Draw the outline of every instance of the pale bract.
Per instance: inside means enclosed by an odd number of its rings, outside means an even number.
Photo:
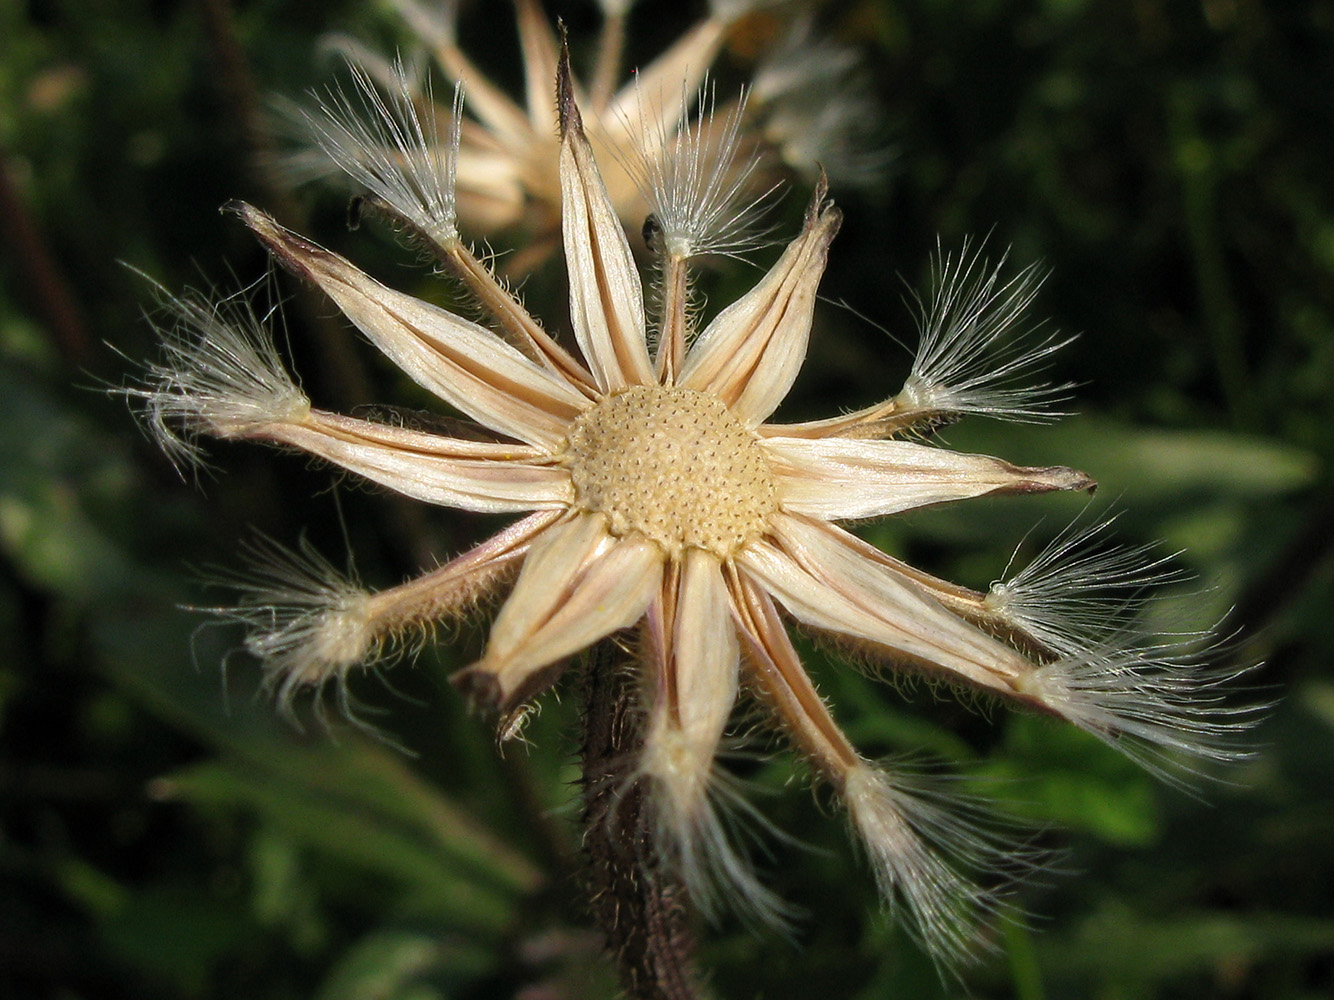
[[[1034,863],[1022,839],[986,822],[976,805],[915,770],[868,761],[844,734],[804,668],[788,630],[794,622],[854,648],[889,671],[906,671],[1069,720],[1158,768],[1242,756],[1232,737],[1253,719],[1220,703],[1223,679],[1177,641],[1139,638],[1124,607],[1111,607],[1105,624],[1063,604],[1066,584],[1152,585],[1159,574],[1154,555],[1135,549],[1097,559],[1075,555],[1068,581],[1058,567],[1078,538],[990,595],[953,585],[891,558],[839,525],[984,496],[1092,490],[1092,479],[1068,467],[1025,467],[899,437],[971,413],[1029,417],[1044,397],[1015,395],[1006,380],[1045,358],[1049,343],[1007,354],[1033,289],[1030,271],[1008,280],[971,255],[945,261],[912,377],[922,384],[858,412],[799,424],[772,420],[805,359],[820,282],[842,216],[818,183],[798,234],[750,290],[703,322],[689,305],[689,254],[663,242],[658,296],[648,296],[585,125],[566,58],[549,53],[558,78],[558,137],[543,168],[558,182],[573,351],[551,336],[470,251],[453,225],[463,164],[423,150],[433,140],[409,104],[368,102],[362,110],[380,118],[339,134],[392,135],[408,154],[357,176],[397,219],[414,228],[493,319],[487,327],[389,288],[248,204],[234,210],[284,267],[326,293],[360,331],[424,389],[484,429],[481,441],[332,413],[309,402],[283,368],[260,322],[183,300],[162,361],[132,393],[145,399],[150,429],[177,457],[190,458],[199,432],[293,447],[411,498],[462,510],[523,515],[488,541],[398,587],[371,593],[312,554],[266,549],[268,589],[250,586],[238,615],[253,628],[248,647],[267,662],[269,684],[287,704],[298,690],[337,684],[400,639],[471,611],[481,597],[509,588],[478,659],[454,678],[470,700],[497,713],[503,737],[513,739],[534,702],[584,649],[632,632],[644,745],[624,780],[644,783],[660,857],[698,905],[781,921],[787,913],[728,835],[737,794],[718,759],[740,701],[749,697],[842,803],[884,894],[932,955],[950,965],[986,949],[989,917],[1009,911],[1003,883]],[[688,201],[717,193],[685,169],[658,175],[666,197],[691,220]],[[999,350],[1003,386],[986,382],[988,349]]]

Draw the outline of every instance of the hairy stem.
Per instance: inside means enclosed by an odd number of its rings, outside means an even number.
[[[585,675],[585,729],[583,747],[584,845],[587,858],[587,888],[592,914],[616,961],[621,982],[629,1000],[696,1000],[695,976],[691,960],[695,942],[689,927],[684,890],[658,865],[646,807],[644,782],[629,779],[643,740],[632,677],[623,668],[623,651],[605,640],[591,656]]]

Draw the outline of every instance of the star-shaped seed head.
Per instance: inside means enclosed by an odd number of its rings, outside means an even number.
[[[938,260],[938,287],[924,299],[921,349],[904,390],[864,410],[800,424],[772,420],[805,359],[819,285],[841,216],[818,183],[799,232],[751,289],[720,310],[688,308],[690,255],[664,241],[658,253],[661,295],[649,299],[585,126],[566,54],[557,58],[560,138],[549,165],[559,176],[562,245],[569,276],[568,347],[541,325],[471,251],[454,226],[454,161],[437,157],[410,101],[370,104],[366,134],[395,135],[407,154],[356,176],[434,248],[446,270],[490,311],[489,327],[390,288],[248,204],[233,209],[282,265],[326,294],[356,327],[420,386],[485,432],[467,438],[335,413],[313,405],[282,366],[266,326],[251,313],[180,299],[163,357],[138,388],[152,432],[178,460],[195,459],[200,433],[293,447],[413,499],[466,511],[522,515],[493,538],[404,584],[372,593],[313,555],[263,547],[267,568],[237,609],[284,705],[301,690],[335,686],[406,636],[472,610],[479,596],[509,589],[478,659],[455,676],[460,691],[499,716],[502,736],[514,738],[533,701],[558,681],[572,656],[630,633],[642,744],[620,779],[643,790],[660,861],[706,911],[727,906],[780,922],[787,914],[728,836],[736,797],[719,756],[740,701],[750,699],[842,803],[885,897],[941,963],[960,962],[987,946],[986,921],[1009,907],[995,876],[1019,876],[1035,864],[1030,851],[983,818],[978,804],[905,767],[883,766],[863,757],[840,728],[803,666],[787,630],[792,621],[854,649],[885,671],[920,675],[1009,704],[1058,715],[1166,774],[1246,754],[1233,738],[1254,721],[1254,712],[1224,708],[1220,689],[1237,671],[1201,659],[1209,637],[1142,637],[1129,607],[1086,594],[1158,583],[1161,562],[1145,549],[1088,551],[1104,529],[1067,532],[1027,570],[984,593],[956,586],[888,556],[841,525],[989,495],[1092,490],[1090,477],[1067,467],[1024,467],[911,439],[916,432],[971,414],[1032,420],[1052,391],[1018,389],[1013,380],[1042,366],[1054,345],[1022,320],[1038,281],[1030,270],[1008,279],[973,252]],[[687,184],[649,197],[709,197]],[[657,178],[690,178],[691,171],[664,169]]]

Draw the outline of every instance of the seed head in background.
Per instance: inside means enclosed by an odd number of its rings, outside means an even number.
[[[522,515],[490,540],[405,585],[372,593],[313,554],[270,551],[266,585],[253,589],[239,613],[253,626],[248,643],[284,706],[304,689],[337,688],[401,641],[470,610],[479,597],[510,586],[481,657],[453,678],[469,700],[498,714],[503,739],[517,736],[527,710],[580,652],[616,636],[632,652],[642,742],[623,779],[643,789],[657,863],[684,885],[694,906],[782,922],[788,914],[729,836],[728,808],[737,805],[717,756],[739,702],[750,698],[841,801],[885,898],[943,966],[962,962],[986,947],[988,919],[1008,908],[994,877],[1023,874],[1033,855],[982,820],[978,803],[862,756],[839,727],[804,669],[787,630],[790,621],[834,640],[886,672],[904,672],[1067,719],[1169,778],[1246,755],[1234,739],[1256,716],[1224,705],[1222,685],[1239,671],[1206,663],[1210,636],[1148,636],[1137,631],[1134,612],[1164,572],[1150,552],[1102,547],[1103,524],[1069,532],[1020,574],[983,594],[945,582],[890,557],[839,525],[987,495],[1092,490],[1090,477],[1067,467],[1026,468],[905,438],[968,414],[1033,421],[1064,387],[1031,384],[1059,342],[1023,327],[1041,278],[1031,267],[1007,278],[974,253],[938,257],[936,286],[922,304],[920,348],[902,391],[869,408],[809,423],[771,422],[805,359],[818,288],[841,215],[818,183],[798,235],[752,289],[701,325],[690,295],[690,261],[716,239],[716,220],[736,218],[736,187],[681,179],[735,175],[738,144],[684,142],[647,150],[645,197],[653,204],[659,311],[649,319],[643,282],[585,130],[566,55],[558,68],[560,226],[577,355],[561,346],[472,253],[459,234],[455,180],[461,129],[457,112],[441,157],[407,93],[374,107],[379,122],[343,124],[397,136],[403,153],[357,176],[490,311],[493,329],[389,288],[246,203],[233,208],[285,268],[321,289],[378,348],[421,386],[478,424],[477,437],[456,437],[316,409],[284,367],[267,329],[245,310],[179,299],[163,357],[138,389],[152,433],[178,461],[197,461],[200,435],[250,439],[301,450],[409,497],[462,510]],[[657,156],[699,158],[674,168]]]
[[[651,207],[639,169],[641,158],[657,164],[678,140],[740,145],[746,177],[729,179],[759,195],[794,172],[813,179],[825,163],[841,183],[868,183],[882,177],[890,156],[868,128],[878,117],[858,52],[819,35],[809,15],[789,8],[770,28],[787,23],[757,59],[752,89],[720,108],[705,83],[729,36],[755,9],[775,6],[762,0],[712,0],[705,16],[627,82],[622,69],[631,0],[602,0],[603,26],[587,86],[570,77],[610,201],[629,232],[637,233]],[[360,116],[348,118],[365,101],[410,101],[436,156],[453,163],[455,208],[466,228],[481,237],[522,226],[525,242],[505,264],[508,274],[522,274],[559,248],[563,191],[552,167],[560,151],[559,124],[550,91],[561,44],[538,0],[514,0],[525,86],[524,101],[516,101],[483,73],[458,44],[458,0],[428,6],[413,0],[395,0],[390,4],[409,34],[408,60],[391,60],[356,39],[337,35],[328,41],[348,62],[353,92],[335,88],[314,105],[283,104],[284,117],[295,125],[303,146],[284,161],[287,175],[297,181],[342,170],[355,178],[371,161],[402,156],[396,139]],[[424,67],[428,61],[469,94],[469,114],[436,103]],[[459,129],[456,143],[436,142],[450,127]]]

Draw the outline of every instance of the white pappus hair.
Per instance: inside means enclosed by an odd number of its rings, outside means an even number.
[[[1205,762],[1230,763],[1248,759],[1253,749],[1238,737],[1260,720],[1265,705],[1228,702],[1226,686],[1254,667],[1226,662],[1217,636],[1209,628],[1147,633],[1141,619],[1154,603],[1163,600],[1162,587],[1190,579],[1188,573],[1173,565],[1175,555],[1154,544],[1118,546],[1107,538],[1115,517],[1069,523],[1020,573],[991,587],[982,603],[1000,622],[1037,641],[1051,657],[1020,682],[1019,692],[1120,750],[1157,775],[1179,786]]]
[[[1099,519],[1078,517],[1065,527],[1019,572],[990,586],[983,605],[1005,623],[1024,632],[1058,655],[1080,655],[1092,645],[1106,641],[1109,636],[1133,627],[1147,605],[1160,596],[1160,588],[1189,579],[1189,574],[1173,563],[1178,553],[1165,552],[1159,544],[1119,545],[1110,542],[1108,535],[1119,514]]]
[[[967,242],[956,257],[938,248],[933,262],[932,289],[926,298],[914,295],[919,313],[919,344],[909,377],[898,398],[907,406],[951,414],[979,414],[1018,422],[1044,422],[1063,415],[1047,408],[1061,400],[1072,385],[1031,381],[1046,368],[1052,354],[1074,338],[1042,332],[1040,324],[1030,325],[1025,315],[1046,276],[1037,265],[1029,265],[1010,278],[1001,277],[1007,254],[994,266]]]
[[[1212,634],[1170,636],[1164,640],[1127,630],[1099,646],[1047,663],[1021,680],[1018,691],[1122,752],[1165,782],[1187,790],[1193,779],[1203,776],[1206,765],[1233,764],[1252,758],[1256,748],[1240,737],[1262,720],[1270,705],[1264,702],[1233,700],[1237,693],[1232,682],[1256,669],[1256,664],[1220,662],[1218,644]]]
[[[149,433],[178,468],[203,465],[203,453],[197,439],[201,432],[224,438],[241,434],[255,427],[301,419],[311,404],[284,365],[265,321],[277,311],[275,307],[262,319],[247,302],[248,288],[215,302],[193,291],[177,298],[155,283],[166,322],[155,321],[161,340],[161,359],[146,366],[138,385],[127,386],[121,393],[142,402],[142,419]]]
[[[348,673],[373,661],[380,653],[384,637],[377,635],[370,606],[372,595],[351,577],[339,571],[303,538],[296,549],[288,548],[262,535],[242,546],[250,567],[244,570],[217,575],[212,582],[227,586],[240,595],[236,605],[210,609],[224,618],[241,623],[248,629],[243,648],[263,663],[264,686],[285,714],[291,715],[297,694],[307,689],[319,693],[330,684],[336,687],[338,705],[350,719],[353,715],[346,685]]]
[[[382,93],[371,71],[350,57],[347,63],[352,80],[352,93],[336,85],[330,87],[313,108],[300,111],[313,140],[346,175],[439,245],[458,240],[456,195],[457,162],[463,106],[462,84],[456,85],[446,135],[441,143],[429,77],[418,79],[399,60],[393,67],[395,85]]]
[[[741,129],[748,96],[743,89],[734,104],[724,112],[718,110],[715,84],[706,79],[697,95],[682,93],[678,128],[671,136],[652,123],[662,117],[646,110],[645,102],[665,99],[658,95],[640,94],[639,155],[621,157],[651,207],[665,253],[682,259],[712,254],[737,256],[764,243],[767,231],[761,222],[779,185],[775,184],[755,195],[755,175],[761,163],[757,151],[747,147]]]
[[[1032,845],[1033,831],[989,811],[979,799],[944,788],[944,778],[900,762],[881,767],[863,760],[846,771],[842,793],[850,824],[864,846],[882,897],[891,914],[906,916],[903,925],[942,970],[966,963],[995,946],[986,933],[995,919],[1019,919],[1023,913],[1008,899],[1014,886],[1049,867],[1050,856]],[[988,886],[978,880],[985,877],[994,883]]]
[[[798,911],[763,884],[747,850],[778,832],[746,797],[741,781],[714,762],[700,763],[700,755],[692,752],[677,753],[672,739],[681,735],[669,732],[664,740],[648,739],[634,777],[644,782],[655,842],[669,871],[683,883],[693,904],[708,918],[715,921],[728,909],[747,923],[788,932]]]

